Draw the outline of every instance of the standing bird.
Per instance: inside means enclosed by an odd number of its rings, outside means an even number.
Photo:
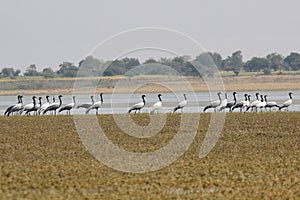
[[[256,110],[260,109],[262,113],[263,109],[264,107],[265,109],[266,103],[264,100],[264,97],[261,93],[260,98],[261,96],[261,100],[256,106]]]
[[[42,97],[40,97],[38,98],[39,102],[38,104],[37,102],[33,110],[35,113],[35,115],[37,115],[40,108],[41,108],[42,104]]]
[[[221,103],[217,108],[218,111],[220,112],[227,107],[228,99],[227,100],[228,96],[227,98],[227,93],[225,93],[225,99],[221,101]]]
[[[266,104],[265,108],[269,108],[270,110],[268,111],[271,111],[273,107],[275,107],[279,108],[279,107],[275,101],[268,101],[267,99],[267,95],[264,96],[264,97]]]
[[[82,108],[88,109],[90,107],[94,104],[94,96],[92,96],[90,97],[92,102],[88,102],[81,104],[76,107],[77,109]]]
[[[233,91],[233,96],[234,100],[233,101],[229,101],[224,109],[228,108],[230,113],[231,111],[232,113],[231,109],[236,103],[236,94],[238,93],[234,92]]]
[[[152,109],[150,113],[154,113],[157,112],[157,114],[162,107],[162,103],[161,96],[163,95],[159,94],[158,93],[158,97],[159,101],[158,101],[154,104]]]
[[[246,98],[244,100],[237,103],[232,107],[232,111],[237,108],[240,108],[240,111],[241,113],[244,107],[245,104],[246,106],[248,99],[248,94],[244,94],[244,98]]]
[[[49,105],[43,112],[43,114],[44,114],[49,111],[51,112],[52,110],[55,116],[56,114],[56,110],[61,107],[62,103],[62,95],[60,95],[58,97],[59,99],[59,103],[54,101],[54,102]]]
[[[288,111],[288,108],[293,102],[292,94],[294,93],[290,92],[289,93],[289,100],[285,101],[282,105],[279,106],[279,110],[283,110],[281,109],[286,108],[286,111]]]
[[[70,115],[70,110],[74,108],[76,104],[75,97],[76,96],[71,97],[73,98],[73,102],[68,104],[64,106],[59,109],[59,113],[65,110],[68,112],[66,113]]]
[[[216,109],[219,105],[220,107],[220,105],[222,101],[221,96],[220,97],[221,93],[219,92],[217,93],[219,100],[214,101],[209,104],[203,108],[205,109],[203,111],[204,113],[207,109],[212,108],[213,108],[216,113]]]
[[[247,99],[244,103],[243,108],[245,108],[245,112],[246,111],[250,104],[251,99],[251,95],[249,95],[248,94]]]
[[[259,97],[259,93],[256,93],[256,100],[250,103],[248,108],[245,110],[247,111],[251,108],[252,113],[254,110],[255,107],[256,109],[256,105],[260,102]],[[257,113],[257,108],[256,111]]]
[[[16,104],[9,107],[8,107],[4,113],[4,116],[8,116],[8,113],[10,113],[11,109],[16,105],[20,103],[21,103],[20,100],[21,95],[18,95],[17,98],[17,103]]]
[[[100,101],[95,102],[93,105],[88,108],[87,107],[86,114],[88,114],[91,109],[96,109],[96,115],[98,115],[98,110],[101,106],[103,103],[103,93],[100,93]]]
[[[138,103],[134,105],[129,109],[128,113],[132,113],[130,112],[135,111],[135,114],[138,110],[140,113],[140,111],[145,105],[145,99],[146,95],[142,95],[142,102]]]
[[[16,113],[22,110],[23,108],[23,101],[22,100],[23,96],[20,96],[19,99],[19,103],[13,106],[7,114],[8,117],[9,115],[14,113],[15,111]]]
[[[40,114],[44,112],[50,105],[49,98],[48,94],[46,97],[46,103],[43,104],[40,108],[38,112]]]
[[[32,98],[33,102],[28,104],[24,106],[22,112],[25,111],[25,115],[28,115],[26,116],[30,115],[30,111],[31,113],[34,109],[36,104],[36,99],[35,101],[36,97],[37,96],[33,96]]]
[[[183,112],[183,108],[187,105],[187,99],[186,94],[183,94],[184,98],[183,102],[182,100],[173,110],[173,114],[174,113],[179,109],[181,109],[181,114]]]

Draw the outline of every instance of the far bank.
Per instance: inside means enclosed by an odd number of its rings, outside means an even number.
[[[198,92],[208,91],[207,85],[202,78],[194,77],[185,77],[186,81],[192,86],[189,90],[184,85],[184,80],[178,78],[173,76],[139,76],[130,78],[126,77],[114,76],[116,77],[98,77],[77,79],[77,82],[81,89],[74,91],[74,86],[75,78],[32,79],[0,80],[0,95],[31,94],[46,94],[51,92],[51,94],[94,93],[96,88],[96,92],[113,93],[113,92],[122,93],[128,93],[128,85],[133,88],[138,88],[134,91],[141,93],[146,92],[146,93],[153,92],[172,92],[168,88],[171,84],[173,92],[191,92],[191,90]],[[222,81],[224,84],[225,91],[251,91],[274,90],[300,90],[300,74],[296,74],[294,75],[267,75],[245,76],[230,76],[222,77]],[[129,85],[120,84],[124,80]],[[219,90],[216,86],[215,90]],[[91,87],[92,84],[95,87]]]

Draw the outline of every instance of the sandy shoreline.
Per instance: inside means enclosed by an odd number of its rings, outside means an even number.
[[[109,93],[128,93],[131,89],[138,93],[164,92],[168,92],[172,91],[167,87],[171,86],[173,92],[193,92],[191,91],[199,92],[208,91],[207,85],[202,79],[193,77],[186,77],[186,79],[191,86],[191,88],[186,87],[184,81],[175,77],[151,78],[134,78],[130,80],[130,89],[127,85],[121,84],[115,88],[114,84],[118,84],[120,77],[112,77],[109,84],[100,84],[96,90],[96,94],[100,92]],[[300,75],[273,75],[265,76],[259,75],[261,76],[255,76],[221,77],[224,84],[224,89],[227,91],[257,91],[280,90],[300,90]],[[75,90],[72,88],[74,80],[70,79],[68,81],[69,86],[65,88],[61,85],[57,86],[62,88],[53,89],[53,87],[48,89],[12,89],[0,90],[0,95],[11,95],[22,94],[29,95],[58,94],[70,94],[74,93],[89,94],[95,92],[95,88],[82,88],[79,90]],[[222,84],[211,89],[216,91],[222,89]],[[132,88],[137,88],[136,90]]]

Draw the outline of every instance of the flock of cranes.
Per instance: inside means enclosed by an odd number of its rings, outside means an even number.
[[[274,108],[278,108],[278,110],[283,110],[284,108],[287,112],[288,111],[288,107],[293,104],[292,92],[289,92],[289,99],[280,105],[279,105],[274,101],[268,101],[267,99],[267,95],[265,95],[257,93],[255,94],[256,98],[255,100],[251,101],[251,95],[249,94],[244,94],[244,100],[238,102],[236,98],[236,92],[233,92],[233,99],[232,101],[228,101],[227,93],[225,93],[225,97],[222,101],[220,91],[217,95],[219,99],[210,103],[204,107],[204,112],[209,109],[214,109],[215,112],[221,112],[226,110],[227,108],[230,113],[236,109],[240,109],[240,112],[245,112],[249,111],[256,112],[265,110],[266,112],[269,107],[269,111],[271,111],[273,107]]]
[[[32,113],[35,115],[44,115],[48,113],[53,115],[57,115],[57,111],[60,113],[64,111],[69,115],[71,114],[71,110],[75,108],[79,109],[81,108],[85,109],[85,114],[88,114],[91,110],[95,110],[95,114],[99,114],[99,110],[103,103],[103,93],[100,93],[100,97],[99,101],[95,101],[93,96],[91,96],[91,102],[86,102],[81,104],[77,104],[76,100],[74,95],[71,103],[64,105],[62,103],[62,95],[58,95],[58,103],[54,96],[50,104],[49,96],[46,96],[46,101],[43,105],[42,101],[42,97],[39,97],[37,102],[37,97],[35,96],[32,97],[32,102],[28,104],[24,105],[22,100],[23,96],[19,95],[17,98],[18,102],[14,105],[8,107],[4,113],[5,116],[16,115],[29,115]],[[238,92],[232,92],[233,100],[229,101],[227,93],[224,94],[225,99],[222,99],[220,91],[217,94],[218,100],[210,102],[209,104],[204,107],[203,112],[209,109],[213,109],[215,113],[216,112],[227,112],[225,111],[231,112],[238,108],[240,112],[250,112],[267,111],[268,108],[270,112],[273,108],[277,108],[279,110],[284,110],[288,111],[288,107],[293,103],[292,92],[289,92],[289,99],[283,103],[279,105],[274,101],[268,101],[267,96],[262,94],[256,93],[255,96],[255,100],[251,101],[251,94],[244,94],[244,100],[238,102],[236,96]],[[146,95],[141,95],[142,101],[133,105],[128,111],[129,115],[132,112],[136,113],[141,111],[145,107],[146,101]],[[162,95],[158,93],[158,101],[154,103],[150,112],[152,114],[160,112],[163,106]],[[186,93],[182,96],[185,98],[174,107],[173,112],[174,114],[179,109],[182,113],[184,108],[188,102]]]

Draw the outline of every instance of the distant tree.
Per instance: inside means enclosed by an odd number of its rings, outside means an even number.
[[[139,66],[140,64],[139,60],[135,58],[128,58],[126,57],[121,60],[123,63],[124,67],[128,70],[129,70],[136,66]]]
[[[42,72],[42,76],[45,78],[53,78],[55,75],[54,71],[50,68],[44,68]]]
[[[271,73],[271,69],[269,68],[264,68],[263,70],[263,74],[266,75],[270,75]]]
[[[187,61],[185,57],[181,56],[177,56],[179,57],[169,58],[161,58],[157,60],[155,60],[151,58],[147,60],[143,63],[147,67],[142,70],[138,68],[132,71],[130,70],[132,69],[140,64],[138,60],[133,58],[124,58],[120,60],[116,60],[107,64],[108,67],[104,73],[105,76],[117,75],[121,74],[130,77],[137,75],[145,74],[154,75],[168,75],[176,73],[181,74],[187,76],[198,76],[199,74],[196,69],[191,63]],[[170,67],[175,70],[170,70],[170,68],[163,67],[163,65],[171,66]]]
[[[26,76],[39,76],[40,74],[37,70],[37,68],[35,64],[31,64],[26,70],[27,71],[23,74]]]
[[[192,60],[191,56],[187,55],[183,55],[182,57],[187,61],[191,61]]]
[[[91,56],[89,56],[79,62],[78,67],[79,69],[80,67],[80,74],[79,72],[78,76],[98,76],[102,74],[103,72],[103,63],[99,60]]]
[[[185,65],[186,61],[184,57],[175,57],[171,60],[174,62],[176,62],[182,65]]]
[[[176,56],[178,57],[168,58],[160,58],[157,62],[162,65],[170,66],[172,69],[176,71],[176,73],[181,75],[188,76],[198,76],[199,74],[193,64],[190,63],[194,61],[191,61],[187,59],[192,59],[187,56]],[[155,73],[158,74],[162,74],[167,75],[174,74],[174,71],[172,71],[165,69],[166,70],[161,70]]]
[[[216,64],[213,59],[211,55],[213,55],[212,54],[208,52],[204,52],[197,56],[196,57],[194,61],[192,62],[193,66],[196,66],[197,70],[197,71],[194,76],[214,76],[215,71],[214,68],[216,65]]]
[[[263,58],[253,57],[244,64],[242,53],[241,51],[236,51],[224,59],[222,57],[218,52],[205,52],[200,54],[193,60],[187,55],[170,58],[160,58],[158,59],[150,58],[142,63],[148,66],[142,70],[136,67],[141,64],[139,59],[126,57],[112,61],[101,61],[91,56],[89,56],[79,62],[77,66],[70,62],[64,62],[59,65],[59,69],[55,72],[50,68],[44,68],[42,72],[39,72],[35,64],[33,64],[26,68],[24,76],[43,76],[46,78],[50,78],[56,76],[56,74],[62,77],[89,76],[100,76],[98,75],[111,76],[118,75],[133,76],[141,74],[158,74],[167,75],[174,72],[169,70],[171,68],[163,68],[159,66],[166,65],[172,67],[178,74],[186,76],[201,76],[203,75],[214,76],[214,65],[220,70],[231,71],[236,75],[238,75],[242,69],[249,72],[262,72],[265,74],[271,74],[272,71],[276,71],[291,70],[300,70],[300,54],[292,51],[288,56],[284,57],[276,52],[269,54]],[[20,75],[22,71],[7,67],[0,70],[0,77],[15,77]]]
[[[232,54],[232,55],[227,57],[227,58],[222,61],[222,68],[226,71],[233,71],[237,77],[239,74],[241,70],[244,66],[243,58],[242,53],[241,51],[237,51],[233,53]]]
[[[104,76],[111,76],[118,75],[122,75],[126,73],[126,68],[125,70],[124,64],[122,60],[117,60],[119,59],[112,61],[108,61],[104,64],[108,66],[104,72],[103,73]]]
[[[299,53],[295,53],[293,52],[285,58],[284,61],[292,70],[300,70],[300,55]]]
[[[231,65],[235,67],[235,68],[239,68],[239,69],[243,68],[244,65],[243,60],[242,52],[241,51],[237,51],[233,53],[231,57]]]
[[[267,58],[263,58],[253,57],[251,60],[247,61],[244,67],[244,70],[250,72],[257,72],[261,71],[265,69],[270,69],[271,65],[270,59],[269,61]]]
[[[14,73],[14,69],[12,68],[3,68],[1,71],[2,76],[5,77],[13,77],[15,72]]]
[[[218,53],[214,52],[216,53],[209,53],[209,54],[213,60],[218,69],[220,70],[224,69],[222,67],[222,56]]]
[[[69,62],[63,62],[63,63],[59,65],[59,69],[60,68],[57,72],[57,74],[63,77],[76,77],[78,71],[78,67],[76,67],[73,63]]]
[[[233,71],[236,77],[237,76],[240,74],[241,68],[237,67],[235,67],[234,66]]]
[[[274,70],[274,71],[283,70],[284,66],[284,58],[283,56],[276,53],[271,53],[270,55],[269,53],[266,57],[271,63],[271,64],[270,68]]]
[[[16,70],[15,70],[13,75],[16,77],[20,75],[21,71],[18,69]]]
[[[171,58],[161,57],[157,62],[161,64],[168,65],[168,63],[169,63],[173,60]]]
[[[288,63],[284,62],[283,65],[283,69],[284,71],[288,71],[292,70],[292,69]]]
[[[150,58],[146,60],[143,64],[153,63],[157,63],[157,61],[155,59],[151,58]]]
[[[202,53],[195,58],[195,60],[201,64],[202,65],[206,67],[211,67],[216,65],[212,57],[211,58],[211,54],[209,52],[205,52],[203,53]]]
[[[226,71],[233,71],[234,68],[231,64],[231,58],[229,55],[226,59],[222,60],[222,64],[220,65],[222,65],[222,69]]]
[[[176,56],[178,57],[168,58],[161,58],[156,62],[158,63],[152,63],[154,62],[147,63],[146,72],[147,74],[166,75],[174,75],[193,76],[197,76],[198,74],[196,68],[190,63],[193,61],[187,61],[185,57],[183,56]]]
[[[193,75],[190,73],[190,69],[187,65],[187,62],[185,58],[181,56],[179,57],[174,57],[173,59],[166,63],[165,64],[171,67],[175,70],[180,74],[188,76],[189,75]]]

